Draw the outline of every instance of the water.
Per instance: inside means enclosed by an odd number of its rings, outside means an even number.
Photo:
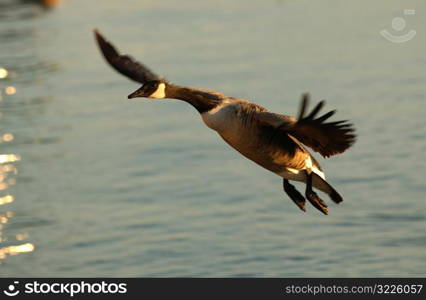
[[[53,10],[46,11],[29,2],[7,0],[0,2],[0,66],[8,70],[9,76],[0,80],[1,99],[0,104],[0,276],[7,276],[284,276],[426,276],[425,142],[425,79],[425,1],[359,1],[350,3],[338,1],[181,1],[104,1],[99,6],[82,0],[65,1]],[[97,28],[124,51],[132,54],[175,83],[221,91],[228,95],[247,98],[276,112],[296,114],[301,93],[309,91],[315,100],[328,99],[328,109],[338,108],[337,118],[353,120],[359,136],[357,143],[345,154],[328,160],[320,159],[330,181],[346,199],[340,206],[330,203],[330,216],[324,216],[310,205],[304,214],[284,194],[279,178],[240,156],[204,125],[193,108],[179,101],[128,101],[125,96],[139,86],[112,71],[101,58],[92,36],[92,28]],[[412,40],[401,44],[390,43],[378,31],[385,29],[400,36],[413,28],[418,33]],[[408,25],[401,34],[392,30],[391,20],[403,15]],[[416,9],[416,14],[404,16],[403,9]]]

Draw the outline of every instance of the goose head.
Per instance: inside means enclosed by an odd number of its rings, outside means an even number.
[[[138,97],[156,99],[161,99],[166,98],[166,82],[162,81],[149,81],[144,84],[138,89],[129,95],[128,94],[128,99],[136,98]]]

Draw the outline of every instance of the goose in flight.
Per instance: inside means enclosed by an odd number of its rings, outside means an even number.
[[[304,146],[306,146],[326,157],[342,153],[356,141],[353,126],[345,120],[343,121],[326,122],[335,112],[334,110],[318,116],[319,112],[324,105],[324,101],[319,102],[309,114],[306,113],[310,95],[304,94],[302,98],[300,112],[297,119],[292,117],[271,112],[261,106],[240,98],[228,97],[221,93],[212,91],[175,85],[156,74],[143,64],[136,61],[128,55],[121,55],[111,43],[95,30],[95,37],[99,47],[105,59],[115,70],[142,85],[139,89],[128,95],[129,99],[139,97],[155,99],[161,99],[168,98],[182,100],[193,106],[200,114],[202,119],[207,126],[215,131],[232,147],[246,157],[259,165],[283,178],[283,189],[291,199],[301,210],[305,211],[305,198],[316,208],[324,214],[328,214],[328,208],[324,201],[313,191],[313,187],[325,193],[337,204],[344,200],[335,189],[325,180],[325,176],[319,164]],[[306,183],[305,197],[289,182],[291,180]]]

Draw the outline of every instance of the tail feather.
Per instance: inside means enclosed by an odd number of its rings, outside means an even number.
[[[312,173],[313,179],[312,183],[314,187],[328,194],[331,199],[332,200],[336,203],[339,203],[343,201],[343,199],[339,193],[326,181],[317,174],[316,173]]]

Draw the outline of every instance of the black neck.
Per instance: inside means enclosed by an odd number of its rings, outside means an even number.
[[[200,114],[204,112],[208,111],[217,106],[224,99],[218,93],[197,89],[185,87],[174,85],[167,83],[165,92],[166,94],[166,98],[169,98],[182,100],[192,105]]]

